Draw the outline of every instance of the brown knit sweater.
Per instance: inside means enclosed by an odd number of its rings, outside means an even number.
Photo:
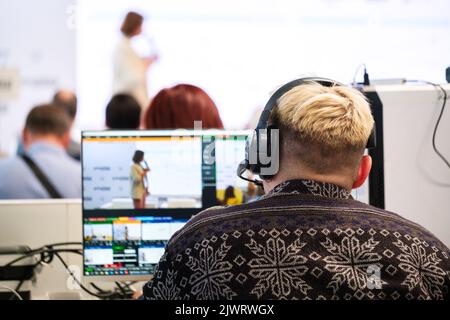
[[[426,229],[393,213],[378,209],[354,200],[347,191],[335,185],[308,180],[292,180],[280,184],[271,193],[252,203],[229,207],[214,207],[197,215],[171,239],[151,281],[144,286],[144,294],[146,299],[360,299],[449,299],[450,271],[449,249]]]

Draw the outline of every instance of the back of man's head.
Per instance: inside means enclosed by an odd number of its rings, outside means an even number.
[[[76,94],[72,92],[67,90],[59,90],[54,95],[52,103],[56,106],[61,108],[65,110],[73,122],[75,118],[77,111],[77,99]]]
[[[374,122],[369,105],[363,94],[352,88],[342,86],[326,87],[314,82],[293,88],[278,100],[278,106],[271,115],[271,121],[280,127],[281,143],[281,161],[290,165],[298,165],[314,174],[321,175],[348,173],[353,173],[357,170],[367,142],[372,130]]]
[[[113,97],[108,104],[106,110],[106,126],[110,129],[138,129],[140,125],[141,108],[137,101],[131,96],[126,94],[118,94]]]
[[[63,109],[56,106],[52,104],[47,104],[43,105],[37,106],[30,111],[26,119],[25,129],[30,135],[35,136],[51,136],[62,137],[67,134],[70,128],[71,119],[67,113]]]

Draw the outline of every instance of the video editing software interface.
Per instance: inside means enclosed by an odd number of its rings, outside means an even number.
[[[239,163],[245,156],[245,143],[248,132],[210,131],[117,131],[83,132],[82,139],[83,203],[84,276],[135,276],[152,274],[164,251],[165,246],[171,237],[195,214],[214,205],[223,204],[233,205],[256,200],[264,192],[251,184],[238,178],[235,173]]]

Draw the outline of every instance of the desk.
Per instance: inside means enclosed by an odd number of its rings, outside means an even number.
[[[62,242],[81,242],[82,237],[81,230],[82,226],[81,209],[81,200],[21,200],[19,201],[0,201],[0,242],[2,246],[15,245],[28,245],[33,249],[48,244]],[[32,299],[46,299],[47,292],[58,292],[69,291],[68,287],[72,282],[61,263],[58,261],[54,261],[50,265],[43,268],[42,272],[38,274],[36,283],[34,283],[32,291]],[[81,273],[82,257],[64,253],[62,257],[69,265],[78,266]],[[83,298],[88,298],[85,294]]]

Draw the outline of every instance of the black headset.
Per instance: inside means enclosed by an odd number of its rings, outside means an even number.
[[[326,87],[343,86],[345,85],[330,79],[318,77],[305,77],[289,82],[278,89],[270,98],[262,112],[256,128],[251,136],[246,141],[245,160],[241,162],[237,170],[237,174],[241,179],[252,182],[258,185],[262,186],[262,181],[249,179],[243,176],[244,172],[248,170],[264,179],[268,179],[274,176],[278,171],[278,167],[270,174],[264,174],[264,170],[270,168],[274,165],[278,166],[278,163],[273,164],[273,158],[271,152],[274,151],[277,162],[279,155],[278,137],[279,129],[274,125],[269,123],[271,112],[278,106],[278,101],[285,93],[298,86],[314,82]],[[376,141],[375,124],[369,137],[366,147],[368,149],[376,148]],[[272,139],[276,140],[275,150],[272,150]]]

